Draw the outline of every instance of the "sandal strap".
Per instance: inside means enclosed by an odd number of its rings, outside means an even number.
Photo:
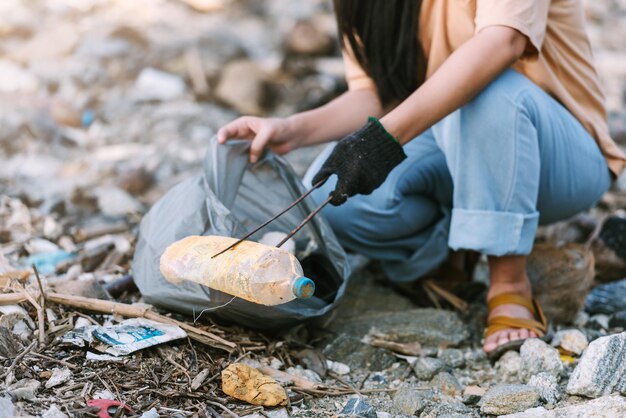
[[[519,305],[524,307],[530,311],[535,315],[535,304],[533,300],[516,293],[509,292],[500,294],[490,299],[487,303],[488,311],[491,311],[497,307],[502,305],[511,304]]]
[[[535,299],[530,299],[516,293],[503,293],[492,298],[488,302],[488,309],[490,313],[496,307],[508,304],[515,304],[526,308],[532,313],[535,319],[517,318],[503,315],[499,315],[488,320],[487,327],[484,334],[485,338],[499,331],[512,328],[519,329],[527,329],[534,332],[541,337],[546,335],[548,328],[548,323],[542,309]]]

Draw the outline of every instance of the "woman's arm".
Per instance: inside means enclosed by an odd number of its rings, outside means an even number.
[[[250,152],[250,160],[253,164],[259,159],[264,148],[268,147],[278,154],[284,154],[294,149],[304,146],[312,145],[338,139],[359,128],[369,116],[381,116],[383,111],[375,91],[364,89],[346,92],[327,104],[318,108],[293,115],[287,118],[263,118],[247,116],[241,117],[227,124],[218,131],[218,141],[223,144],[229,138],[244,138],[252,140]]]
[[[503,26],[491,26],[482,30],[456,50],[429,79],[395,109],[382,118],[381,122],[387,130],[403,144],[425,131],[437,122],[469,101],[501,73],[521,57],[526,48],[527,38],[515,29]]]

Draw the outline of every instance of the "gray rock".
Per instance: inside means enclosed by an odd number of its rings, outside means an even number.
[[[560,377],[563,368],[558,350],[557,350],[544,342],[536,338],[532,338],[525,341],[520,350],[521,362],[521,366],[519,375],[522,382],[528,382],[531,376],[544,372],[551,374],[558,378]]]
[[[485,414],[496,415],[500,415],[509,414],[522,411],[539,405],[539,392],[536,388],[525,385],[502,384],[493,387],[488,390],[483,397],[480,402],[481,407],[480,411]]]
[[[286,408],[278,408],[280,409],[276,409],[265,411],[264,410],[264,415],[268,418],[290,418],[290,414],[287,412]]]
[[[45,388],[51,388],[60,385],[69,381],[72,377],[72,372],[66,367],[62,368],[54,368],[52,375],[49,379],[45,384]]]
[[[429,385],[437,389],[441,392],[447,395],[452,396],[460,396],[463,392],[463,387],[456,378],[456,377],[451,374],[447,372],[440,372],[430,381]]]
[[[571,376],[566,389],[567,393],[574,395],[580,395],[594,398],[616,392],[626,395],[626,332],[599,338],[593,341],[585,351],[583,355]]]
[[[622,328],[626,328],[626,310],[615,313],[611,316],[609,321],[609,325],[611,328],[615,328],[619,327]]]
[[[23,379],[9,386],[8,390],[16,399],[21,400],[33,401],[36,400],[36,394],[41,384],[39,381],[32,379]]]
[[[176,75],[165,72],[152,68],[145,68],[140,73],[133,88],[131,95],[136,101],[152,101],[150,100],[167,101],[182,98],[185,93],[185,83],[183,79]]]
[[[235,60],[226,65],[223,70],[221,76],[216,92],[217,97],[224,102],[242,113],[258,115],[262,112],[262,104],[265,97],[265,79],[266,77],[262,68],[253,61],[247,60]]]
[[[442,396],[435,399],[436,401],[427,406],[423,411],[422,416],[430,418],[467,418],[476,416],[476,413],[470,408],[461,402],[452,398]]]
[[[330,53],[334,46],[334,39],[320,27],[319,23],[313,20],[301,20],[295,24],[288,36],[287,43],[288,49],[292,52],[299,54],[312,55],[322,55]]]
[[[349,416],[347,417],[366,418],[377,418],[376,410],[363,399],[361,398],[350,398],[340,413]]]
[[[486,368],[490,367],[487,357],[485,352],[481,349],[477,349],[467,352],[464,354],[466,367],[475,370],[483,370]]]
[[[515,383],[519,382],[519,377],[521,366],[521,357],[519,353],[515,351],[508,351],[497,361],[496,366],[497,371],[498,369],[498,374],[503,382]]]
[[[612,396],[605,396],[585,403],[548,410],[542,407],[530,409],[526,411],[504,416],[500,418],[613,418],[626,416],[626,399],[617,395]]]
[[[15,416],[15,408],[10,398],[2,396],[1,398],[0,396],[0,418],[14,418]]]
[[[151,409],[143,413],[139,418],[159,418],[159,415],[157,410],[155,409],[157,408],[151,408]]]
[[[433,390],[426,390],[410,385],[402,385],[396,392],[393,398],[393,407],[396,412],[406,415],[417,415],[421,413],[431,401],[435,393]]]
[[[555,405],[561,399],[561,394],[557,380],[554,375],[547,373],[540,373],[531,377],[528,382],[528,386],[531,386],[537,388],[539,392],[541,400],[548,404]]]
[[[386,340],[403,343],[419,342],[423,346],[437,347],[441,345],[450,346],[457,346],[469,337],[469,332],[464,324],[455,312],[428,308],[412,309],[397,312],[375,312],[345,319],[338,319],[331,324],[329,328],[338,333],[344,333],[361,338],[369,333],[384,334]]]
[[[591,317],[589,322],[591,326],[595,326],[595,328],[600,328],[606,330],[608,330],[610,327],[609,323],[610,319],[609,315],[603,314],[596,314]]]
[[[458,368],[464,366],[465,362],[464,354],[462,350],[452,348],[448,348],[443,350],[440,354],[438,358],[448,365],[453,368]]]
[[[446,366],[441,360],[433,358],[427,357],[418,357],[411,365],[416,376],[420,380],[430,380],[439,372]]]
[[[104,186],[94,189],[93,194],[97,200],[99,208],[104,215],[112,217],[119,217],[142,211],[142,206],[140,202],[121,188],[110,186]]]
[[[393,401],[393,406],[394,412],[410,416],[414,415],[431,417],[464,418],[474,416],[473,411],[459,400],[438,392],[437,390],[431,389],[425,390],[415,386],[409,385],[405,385],[400,387],[394,396]]]
[[[557,332],[554,337],[551,344],[555,347],[559,347],[563,349],[576,355],[581,355],[583,351],[587,348],[588,344],[587,338],[580,330],[574,329],[567,330],[562,330]]]
[[[363,343],[356,338],[346,335],[340,335],[324,349],[323,354],[330,359],[334,361],[339,361],[346,364],[351,368],[367,368],[372,371],[381,371],[386,369],[396,362],[396,358],[383,349],[377,348]]]
[[[591,314],[604,314],[609,315],[615,312],[626,310],[626,298],[623,296],[626,295],[626,279],[618,281],[602,284],[593,288],[593,289],[586,299],[585,307],[585,311]]]
[[[298,376],[316,383],[322,383],[322,380],[319,374],[312,370],[306,369],[299,365],[287,368],[286,372],[294,376]]]
[[[51,405],[47,411],[42,415],[42,418],[68,418],[66,414],[65,414],[55,405]]]
[[[462,398],[463,403],[469,405],[474,405],[478,403],[482,397],[486,393],[487,389],[478,386],[472,385],[473,386],[468,386],[464,389],[463,393]]]

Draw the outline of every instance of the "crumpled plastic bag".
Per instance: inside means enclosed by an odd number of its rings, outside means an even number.
[[[190,235],[217,235],[241,237],[286,207],[305,191],[299,178],[284,159],[268,151],[254,166],[248,163],[250,141],[230,141],[224,145],[218,144],[216,138],[211,139],[205,158],[202,174],[185,180],[173,188],[155,204],[142,220],[133,263],[134,279],[146,302],[166,309],[197,317],[207,313],[254,328],[262,329],[277,328],[324,315],[334,308],[344,294],[350,272],[350,265],[346,255],[332,231],[321,215],[316,216],[294,236],[296,255],[303,267],[305,275],[315,281],[316,293],[311,299],[300,299],[276,306],[265,306],[239,299],[191,281],[174,284],[167,281],[159,272],[159,259],[166,248],[172,243]],[[258,241],[266,233],[272,231],[288,233],[318,205],[308,196],[303,202],[251,237],[252,241]]]

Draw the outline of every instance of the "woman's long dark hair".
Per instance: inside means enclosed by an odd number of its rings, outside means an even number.
[[[376,84],[380,101],[385,106],[394,102],[403,100],[415,91],[424,80],[426,64],[422,48],[418,39],[420,0],[334,0],[334,5],[340,38],[354,53],[356,60]]]

